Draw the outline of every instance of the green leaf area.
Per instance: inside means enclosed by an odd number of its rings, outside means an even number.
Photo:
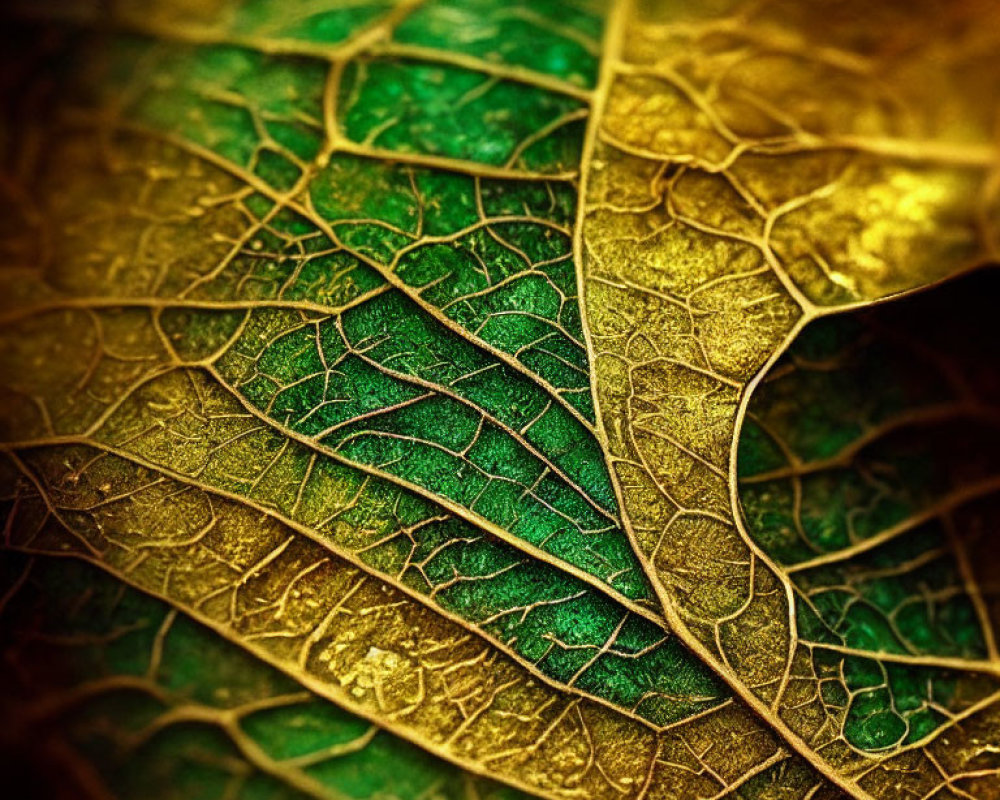
[[[995,270],[978,273],[919,295],[811,324],[775,366],[750,403],[739,452],[741,496],[751,536],[787,573],[795,593],[799,635],[809,646],[829,704],[848,707],[845,734],[851,745],[873,751],[918,741],[997,691],[995,634],[1000,616],[1000,553],[995,536],[1000,517],[1000,384],[994,367],[1000,360],[993,305],[1000,287],[1000,275]]]

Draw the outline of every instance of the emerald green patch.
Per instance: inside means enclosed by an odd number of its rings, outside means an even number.
[[[559,0],[431,0],[421,5],[397,27],[394,38],[399,42],[463,53],[491,62],[524,68],[557,77],[579,86],[592,86],[596,78],[599,45],[603,20],[601,4],[586,6]]]
[[[337,101],[343,133],[353,141],[403,153],[415,153],[460,159],[495,166],[507,166],[549,173],[576,170],[581,151],[580,115],[584,107],[578,100],[469,69],[414,61],[373,58],[350,62]]]

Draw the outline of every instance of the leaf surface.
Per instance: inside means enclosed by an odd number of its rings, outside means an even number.
[[[995,465],[997,383],[995,372],[982,366],[998,361],[989,304],[997,289],[996,272],[977,274],[922,295],[871,309],[856,317],[834,317],[808,328],[755,391],[741,435],[739,462],[742,499],[751,536],[782,569],[793,587],[796,622],[801,641],[810,649],[825,699],[832,708],[846,707],[842,733],[850,745],[865,751],[890,751],[924,742],[935,732],[974,714],[995,720],[998,671],[995,637],[997,586],[994,542],[998,481]]]
[[[860,736],[846,721],[851,703],[837,696],[835,666],[819,669],[810,640],[797,622],[794,587],[765,546],[776,519],[761,511],[753,537],[744,521],[736,479],[736,443],[757,383],[807,322],[935,282],[996,258],[995,132],[980,99],[995,96],[1000,75],[994,58],[996,26],[975,23],[998,13],[990,4],[953,4],[942,18],[928,6],[827,4],[643,3],[624,31],[620,58],[609,69],[601,119],[594,134],[583,231],[584,318],[592,344],[596,407],[620,493],[625,525],[675,632],[794,749],[843,790],[856,797],[932,796],[979,757],[973,747],[944,767],[934,751],[901,751],[896,716],[877,717],[871,703],[863,713],[871,732]],[[796,432],[819,411],[796,396]],[[829,519],[862,512],[843,500],[825,511]],[[901,679],[916,685],[927,679],[914,667]],[[918,726],[926,735],[937,712],[928,709]],[[881,684],[869,674],[860,680],[866,688]],[[893,375],[880,378],[892,392]]]
[[[859,640],[851,618],[831,659],[805,631],[788,565],[771,548],[780,511],[750,504],[743,522],[735,450],[759,378],[807,321],[938,280],[992,254],[995,149],[973,94],[995,94],[997,75],[973,3],[950,10],[939,54],[919,49],[923,31],[889,8],[871,21],[893,41],[860,37],[848,13],[822,28],[823,10],[475,2],[233,2],[120,4],[98,9],[24,9],[10,58],[23,76],[4,87],[7,219],[0,365],[7,547],[37,561],[11,596],[11,646],[51,621],[28,616],[17,592],[61,580],[113,587],[199,643],[219,695],[190,710],[148,670],[147,645],[138,659],[157,703],[127,701],[115,723],[135,733],[156,716],[194,714],[149,755],[151,768],[180,773],[209,750],[208,795],[526,793],[544,797],[900,797],[905,792],[989,791],[981,747],[942,745],[943,732],[991,741],[989,717],[977,713],[993,689],[987,627],[968,626],[956,599],[952,618],[907,622],[921,640]],[[234,696],[268,704],[294,685],[323,742],[363,729],[356,760],[306,763],[277,699],[273,717],[244,716]],[[118,660],[94,672],[71,666],[66,692],[134,669]],[[94,776],[126,797],[138,791],[113,764],[97,759]],[[955,105],[931,110],[910,88],[917,75]],[[849,579],[826,573],[821,616],[851,617],[827,585]],[[838,696],[827,673],[845,657],[857,665]],[[911,585],[897,577],[862,591],[888,596]],[[809,430],[792,405],[782,436]],[[241,683],[208,652],[257,676]],[[134,624],[107,611],[108,637]],[[882,686],[867,665],[893,663]],[[93,565],[48,566],[55,554]]]
[[[4,553],[4,582],[10,586],[2,635],[5,683],[16,690],[5,694],[5,747],[23,757],[21,790],[61,797],[91,796],[96,790],[121,796],[175,798],[243,796],[277,798],[416,797],[430,791],[441,797],[519,798],[517,791],[474,777],[381,730],[367,720],[333,706],[171,608],[82,563],[68,560],[35,560]],[[69,777],[64,781],[52,780],[43,772],[47,759]],[[385,770],[387,760],[398,768]]]

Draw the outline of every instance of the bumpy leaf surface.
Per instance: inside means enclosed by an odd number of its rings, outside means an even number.
[[[989,309],[999,286],[996,271],[971,276],[932,292],[872,309],[856,317],[833,317],[808,327],[759,386],[750,403],[741,436],[738,467],[749,533],[790,581],[799,640],[809,648],[825,701],[849,743],[861,750],[883,752],[919,743],[944,726],[955,727],[972,714],[995,719],[1000,675],[995,638],[1000,570],[993,534],[998,522],[996,459],[1000,394],[997,372],[986,365],[999,363],[1000,344]],[[982,765],[1000,769],[1000,763],[986,757]]]
[[[97,789],[123,796],[173,798],[259,797],[264,798],[398,798],[431,795],[442,798],[520,798],[518,792],[473,776],[381,730],[377,725],[328,703],[172,608],[86,565],[75,561],[30,559],[6,553],[2,563],[4,579],[18,590],[10,599],[0,634],[4,650],[4,747],[17,776],[13,784],[49,797],[88,797]]]
[[[438,1],[121,0],[107,4],[15,5],[4,79],[0,365],[5,587],[0,624],[7,748],[42,796],[509,798],[873,798],[998,796],[994,587],[989,571],[995,378],[985,325],[987,285],[932,290],[920,313],[874,308],[861,317],[829,315],[941,280],[997,256],[995,121],[981,99],[1000,97],[995,7],[968,0],[940,13],[898,4],[787,4]],[[945,338],[933,341],[914,319],[933,319]],[[939,364],[947,388],[927,376]]]

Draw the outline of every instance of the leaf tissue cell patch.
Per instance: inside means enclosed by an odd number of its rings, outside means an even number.
[[[814,0],[109,0],[12,1],[4,5],[0,125],[0,752],[9,787],[25,800],[1000,800],[1000,129],[1000,5],[994,0]]]

